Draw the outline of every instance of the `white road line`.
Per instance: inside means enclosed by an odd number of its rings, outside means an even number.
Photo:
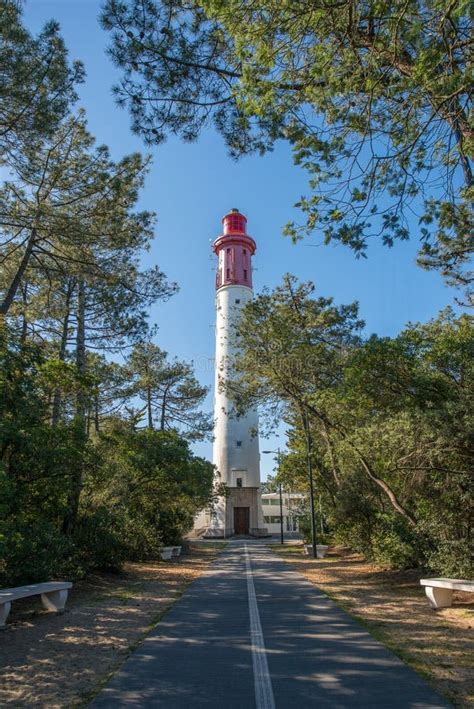
[[[258,607],[249,554],[245,543],[245,555],[246,575],[249,607],[251,642],[256,704],[256,709],[275,709],[275,704],[271,679],[269,671]]]

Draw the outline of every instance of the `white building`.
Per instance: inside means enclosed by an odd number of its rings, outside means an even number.
[[[213,248],[217,258],[216,289],[216,364],[214,410],[215,422],[214,433],[213,460],[218,472],[218,482],[226,483],[227,495],[220,498],[213,513],[207,520],[206,537],[227,537],[236,534],[249,534],[253,536],[263,536],[268,533],[264,526],[260,492],[260,462],[258,432],[258,414],[256,409],[247,411],[244,415],[236,416],[231,399],[223,385],[232,374],[235,356],[238,352],[234,332],[242,307],[253,298],[252,281],[252,257],[256,249],[256,242],[246,232],[247,217],[235,209],[223,217],[223,234],[214,241]],[[197,519],[195,527],[200,523]]]
[[[298,493],[291,493],[282,491],[282,507],[280,507],[280,496],[279,492],[273,493],[264,493],[261,495],[262,501],[262,508],[265,526],[270,534],[279,534],[281,530],[281,517],[283,517],[283,530],[285,534],[291,532],[298,532],[298,518],[302,501],[305,499],[305,495]],[[280,513],[281,508],[283,514]]]

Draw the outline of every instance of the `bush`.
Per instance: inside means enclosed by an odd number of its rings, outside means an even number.
[[[162,540],[159,530],[142,517],[138,516],[135,517],[127,516],[124,520],[122,532],[122,538],[127,550],[127,559],[133,561],[145,561],[159,558],[160,551],[162,546]]]
[[[429,570],[446,577],[471,579],[474,575],[474,564],[472,558],[472,545],[467,541],[463,541],[454,539],[439,542],[435,549],[430,552],[427,556],[427,565]]]
[[[77,577],[84,574],[90,569],[97,569],[111,571],[119,571],[128,555],[128,550],[123,529],[123,518],[109,510],[105,508],[99,508],[93,511],[82,515],[79,519],[73,537],[75,553],[71,559],[71,574]]]
[[[417,555],[412,545],[408,542],[400,538],[395,530],[388,530],[382,528],[374,536],[371,549],[368,555],[374,561],[394,569],[407,569],[417,566]]]
[[[423,565],[424,553],[424,545],[423,540],[402,518],[380,513],[376,517],[374,534],[372,536],[371,546],[366,555],[376,562],[394,569],[404,569],[413,568]]]
[[[0,585],[11,586],[59,578],[72,579],[84,576],[90,569],[119,570],[125,560],[158,559],[162,544],[177,544],[192,525],[194,514],[208,504],[213,490],[213,465],[193,454],[187,441],[175,431],[136,430],[129,420],[112,417],[102,424],[103,430],[85,441],[79,419],[71,419],[78,387],[92,394],[87,378],[75,381],[75,368],[48,357],[48,348],[18,341],[14,331],[10,334],[0,328]],[[51,427],[51,395],[57,390],[61,391],[65,420]],[[76,499],[78,472],[81,479],[80,497]]]
[[[66,537],[50,522],[46,520],[39,520],[32,522],[20,521],[16,520],[3,523],[0,527],[0,585],[5,586],[15,586],[50,580],[58,577],[62,572],[65,560],[69,558],[75,551],[71,540]]]
[[[298,517],[298,524],[299,530],[303,537],[304,544],[312,544],[312,537],[311,518],[309,514],[307,516],[306,514]],[[332,540],[330,534],[321,532],[317,526],[316,530],[316,543],[323,545],[329,545]],[[317,519],[315,524],[317,525]]]
[[[302,515],[298,517],[298,524],[299,532],[303,535],[303,544],[309,544],[312,542],[311,521],[309,515]]]
[[[193,516],[185,509],[179,509],[179,507],[170,505],[169,507],[164,507],[160,509],[157,523],[164,546],[171,546],[181,544],[184,535],[192,528]]]
[[[131,519],[125,510],[118,512],[103,507],[83,513],[79,518],[72,537],[68,537],[61,531],[59,523],[54,524],[46,520],[27,522],[12,518],[0,525],[0,586],[15,586],[61,578],[72,580],[84,577],[90,570],[95,569],[119,572],[125,560],[142,560],[158,558],[161,545],[161,540],[156,528],[152,527],[139,518]]]

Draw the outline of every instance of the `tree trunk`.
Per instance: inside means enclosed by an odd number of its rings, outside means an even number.
[[[147,398],[147,407],[148,425],[148,429],[153,430],[152,404],[151,401],[151,389],[148,385],[147,388],[146,392]]]
[[[336,457],[332,442],[328,433],[326,423],[322,422],[323,433],[323,437],[325,440],[330,461],[333,475],[335,482],[337,487],[340,488],[341,485],[340,480],[340,476],[337,463],[336,461]]]
[[[160,430],[163,431],[165,430],[166,414],[166,412],[167,390],[165,389],[163,396],[161,408]]]
[[[461,123],[459,117],[464,114],[458,102],[450,102],[449,110],[440,110],[441,114],[448,123],[454,135],[456,143],[464,178],[465,186],[470,187],[473,181],[472,171],[468,154],[466,154],[465,143],[472,139],[472,132],[467,130],[468,122],[466,119],[464,123],[465,130],[462,130]]]
[[[15,297],[22,280],[24,274],[27,268],[36,241],[37,233],[35,228],[33,228],[27,242],[26,249],[22,259],[14,277],[6,293],[3,301],[0,305],[0,315],[6,316]]]
[[[312,437],[309,422],[308,411],[305,409],[302,413],[303,426],[305,430],[308,479],[310,498],[310,507],[311,525],[312,541],[313,559],[317,558],[316,520],[315,513],[314,488],[312,460]]]
[[[374,472],[371,466],[365,457],[358,448],[347,436],[341,427],[328,419],[320,412],[313,407],[309,407],[312,413],[322,422],[339,433],[356,454],[364,470],[368,476],[386,495],[395,509],[413,526],[417,524],[416,520],[400,502],[394,492],[388,484]]]
[[[28,292],[28,284],[26,281],[22,289],[22,299],[23,303],[22,318],[22,327],[21,331],[20,340],[22,346],[25,344],[27,336],[28,324],[27,313],[26,315]]]
[[[389,499],[392,505],[411,525],[415,526],[417,523],[413,516],[404,508],[391,488],[386,482],[375,474],[365,457],[358,451],[357,447],[349,443],[358,456],[361,463],[369,478],[383,490]]]
[[[74,279],[69,279],[66,295],[66,312],[63,321],[60,345],[58,355],[59,361],[64,361],[66,355],[68,336],[71,300],[76,284]],[[51,422],[53,427],[59,424],[61,403],[61,392],[59,388],[54,391],[52,411],[52,418]]]
[[[99,413],[99,398],[97,393],[94,398],[94,428],[96,433],[99,433],[100,426]]]
[[[85,393],[81,385],[76,398],[75,422],[77,441],[77,458],[73,463],[73,468],[71,478],[71,485],[68,497],[68,510],[65,517],[63,528],[66,534],[71,534],[76,524],[83,481],[84,457],[84,450],[87,439],[87,405]],[[80,279],[78,283],[77,316],[76,355],[76,364],[78,371],[83,376],[86,372],[85,314],[86,308],[86,292],[84,280]]]

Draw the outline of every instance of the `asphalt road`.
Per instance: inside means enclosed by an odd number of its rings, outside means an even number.
[[[302,576],[292,571],[261,542],[232,542],[210,568],[177,602],[91,705],[95,709],[122,707],[146,707],[226,709],[291,709],[363,707],[378,707],[386,709],[449,707],[448,703],[433,691],[426,682],[380,644],[361,626]]]

